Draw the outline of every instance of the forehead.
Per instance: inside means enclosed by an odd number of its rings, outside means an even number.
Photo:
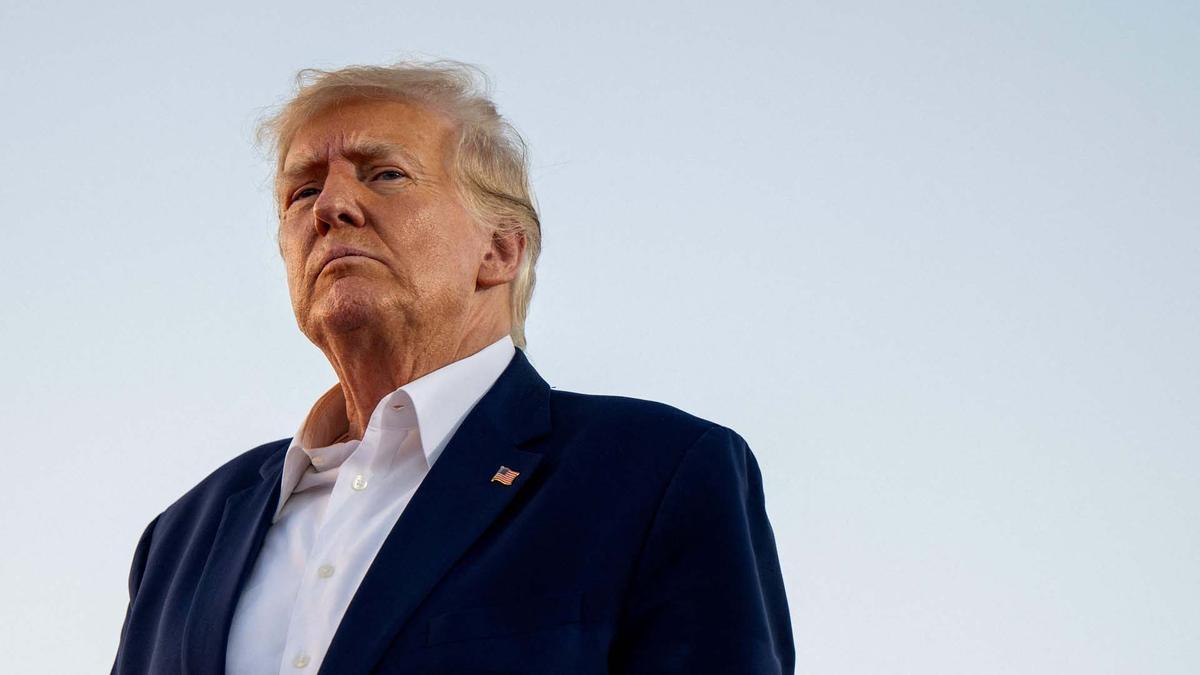
[[[402,101],[365,101],[359,100],[336,104],[320,111],[302,124],[293,135],[281,166],[281,175],[295,174],[337,158],[361,159],[364,155],[375,156],[394,151],[402,155],[407,154],[429,168],[442,165],[452,127],[448,117],[426,107]]]

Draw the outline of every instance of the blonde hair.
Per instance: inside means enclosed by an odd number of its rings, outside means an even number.
[[[536,279],[535,266],[541,249],[540,222],[528,177],[528,148],[519,134],[498,112],[490,97],[490,85],[485,73],[476,66],[446,59],[428,62],[404,61],[385,66],[352,66],[330,71],[308,68],[296,73],[296,94],[275,113],[258,124],[257,139],[260,145],[269,145],[276,159],[276,181],[294,134],[311,118],[333,105],[350,100],[397,100],[424,105],[446,115],[456,127],[458,138],[452,163],[455,181],[464,204],[480,226],[498,235],[524,234],[526,245],[516,278],[510,283],[511,336],[516,347],[526,348],[524,327]]]

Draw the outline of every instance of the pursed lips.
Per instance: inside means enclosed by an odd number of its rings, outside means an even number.
[[[318,272],[318,274],[331,263],[342,258],[363,258],[371,260],[376,260],[376,259],[360,250],[347,247],[337,247],[328,253]]]

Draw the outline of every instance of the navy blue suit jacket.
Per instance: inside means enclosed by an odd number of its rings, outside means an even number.
[[[794,654],[789,615],[774,536],[765,511],[760,470],[746,442],[735,431],[657,402],[551,390],[519,349],[500,377],[463,421],[389,535],[350,604],[320,668],[320,675],[390,674],[543,673],[561,675],[680,673],[793,673]],[[113,670],[114,674],[223,674],[227,637],[239,593],[261,548],[279,494],[283,459],[291,438],[250,449],[219,468],[153,519],[138,542],[129,579],[130,598]],[[520,473],[511,486],[490,479],[502,464]]]

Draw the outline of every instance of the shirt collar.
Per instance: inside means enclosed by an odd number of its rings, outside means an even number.
[[[369,421],[369,426],[397,426],[417,428],[422,449],[431,468],[463,420],[500,376],[516,352],[510,334],[505,336],[472,355],[446,365],[400,387],[379,401]],[[285,455],[280,496],[275,514],[277,518],[285,502],[310,466],[314,455],[324,455],[342,459],[356,448],[359,440],[334,443],[349,427],[341,383],[336,383],[319,398],[297,430]]]

